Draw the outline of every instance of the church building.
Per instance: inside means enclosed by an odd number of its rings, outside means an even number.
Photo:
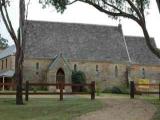
[[[148,48],[145,42],[144,37],[128,36],[124,36],[121,25],[116,26],[94,25],[89,24],[67,23],[54,22],[34,21],[29,20],[25,22],[27,30],[25,36],[24,65],[24,75],[23,79],[32,82],[42,82],[57,83],[60,81],[59,77],[65,83],[71,83],[71,79],[72,71],[75,70],[84,72],[86,76],[87,84],[94,80],[100,87],[102,91],[107,87],[120,86],[127,85],[129,81],[133,80],[136,81],[139,79],[147,79],[151,83],[159,83],[160,75],[160,61]],[[49,87],[49,90],[54,90],[59,89],[56,87]],[[70,87],[63,88],[67,91],[71,91]],[[156,45],[152,37],[153,44],[156,48]]]

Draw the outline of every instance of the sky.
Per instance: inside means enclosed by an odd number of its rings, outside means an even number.
[[[42,9],[42,5],[38,4],[38,0],[31,0],[29,7],[28,16],[27,20],[32,20],[51,21],[61,22],[78,23],[96,24],[103,25],[110,25],[117,26],[120,22],[122,25],[124,35],[139,36],[143,36],[143,33],[141,29],[138,24],[133,21],[128,19],[114,20],[110,18],[105,14],[100,12],[91,6],[83,3],[78,2],[72,5],[68,6],[64,13],[63,14],[59,13],[57,13],[55,9],[52,7],[47,7],[46,9]],[[154,37],[158,48],[160,48],[160,29],[159,31],[160,25],[160,14],[157,7],[156,2],[156,0],[151,0],[150,9],[149,8],[149,13],[146,17],[146,22],[148,31],[151,37]],[[18,21],[19,17],[18,12],[19,7],[18,2],[20,0],[11,0],[11,6],[8,8],[10,17],[12,21],[14,27],[17,32],[18,25]],[[13,44],[13,42],[10,37],[0,17],[0,34],[5,38],[9,40],[9,45]]]

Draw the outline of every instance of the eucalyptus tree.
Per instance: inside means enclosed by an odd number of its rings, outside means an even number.
[[[8,40],[2,37],[0,33],[0,49],[4,49],[8,47]]]
[[[157,2],[158,8],[160,13],[160,0],[156,0]]]
[[[156,55],[160,58],[160,54],[159,49],[154,46],[153,45],[146,27],[146,21],[145,17],[148,12],[147,12],[149,8],[150,2],[150,0],[39,0],[39,1],[45,8],[47,5],[51,5],[54,6],[57,10],[59,12],[63,13],[67,6],[73,4],[77,2],[81,2],[92,6],[101,12],[105,13],[105,14],[110,16],[115,19],[119,18],[120,17],[127,18],[132,20],[136,22],[141,28],[143,32],[148,48]]]
[[[20,105],[23,104],[22,89],[22,83],[23,77],[22,73],[23,69],[23,48],[24,46],[23,37],[22,35],[25,30],[24,28],[24,24],[25,12],[24,14],[25,8],[25,1],[23,0],[19,0],[19,26],[18,33],[16,32],[15,31],[12,24],[12,20],[10,19],[7,7],[10,5],[10,0],[0,0],[0,14],[3,21],[5,25],[7,30],[15,44],[16,48],[15,61],[15,73],[14,77],[16,81],[16,104]]]

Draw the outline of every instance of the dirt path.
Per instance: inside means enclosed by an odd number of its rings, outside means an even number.
[[[89,113],[85,115],[83,115],[76,119],[77,120],[151,120],[151,119],[153,115],[156,110],[156,108],[152,105],[146,102],[139,100],[133,99],[135,100],[125,99],[106,99],[102,100],[105,102],[105,107],[101,110]]]

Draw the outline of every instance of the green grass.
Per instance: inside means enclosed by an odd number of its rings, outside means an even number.
[[[89,112],[94,111],[98,109],[101,109],[103,105],[103,103],[98,100],[93,100],[82,98],[65,98],[65,100],[63,101],[58,101],[57,99],[45,98],[30,99],[29,102],[25,103],[25,105],[18,105],[20,106],[15,105],[15,100],[6,98],[8,99],[1,98],[0,101],[0,120],[70,120],[76,117]]]

